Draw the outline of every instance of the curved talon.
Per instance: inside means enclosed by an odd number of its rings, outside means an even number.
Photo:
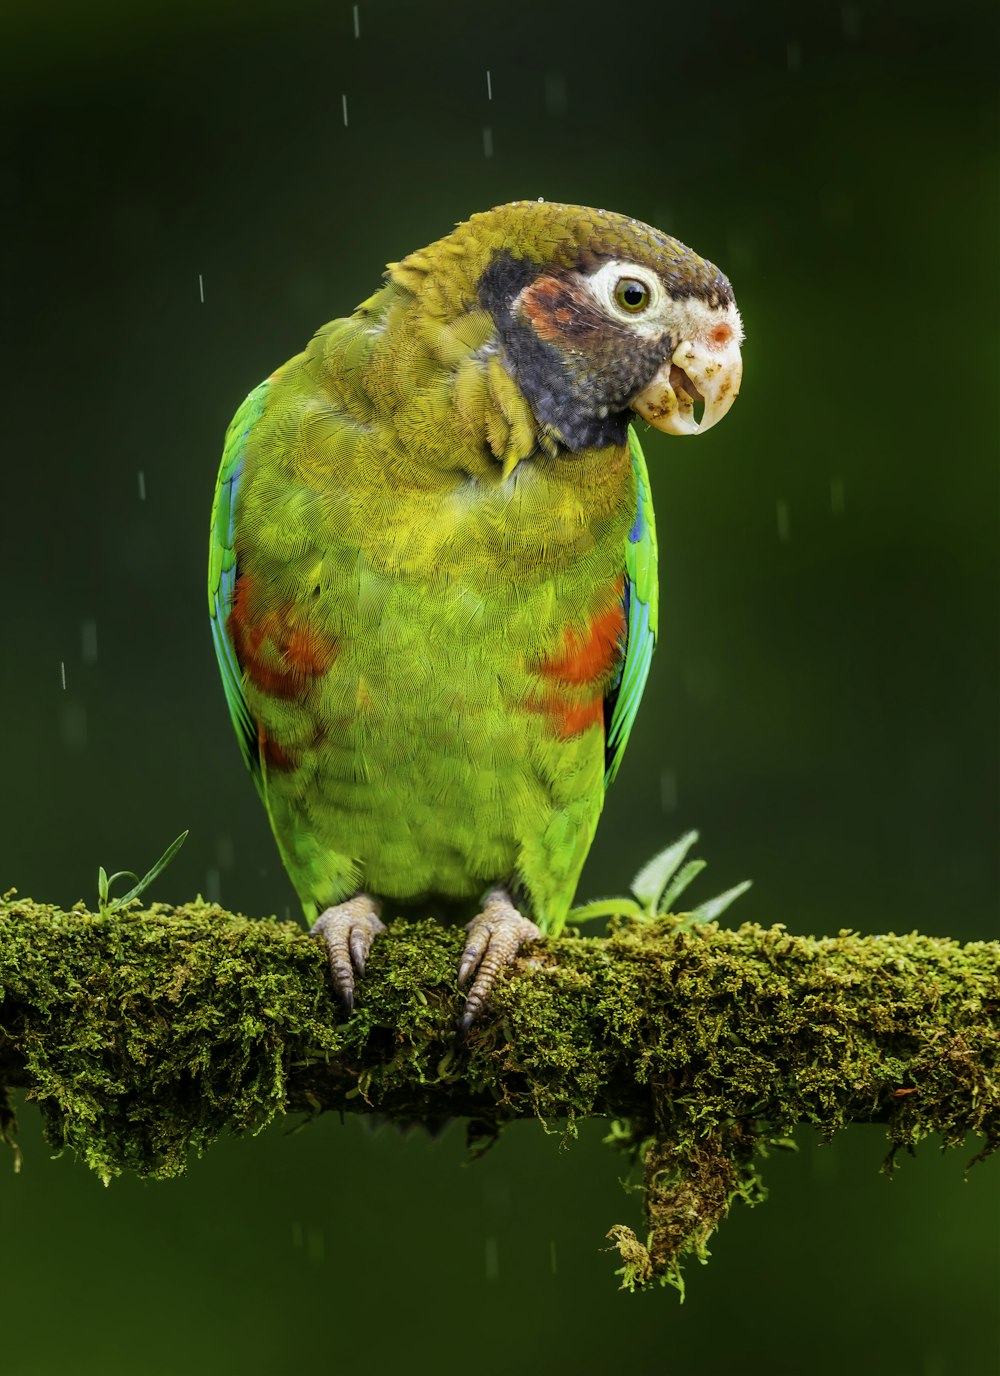
[[[355,977],[363,977],[365,963],[375,937],[386,929],[380,919],[378,904],[366,894],[359,894],[353,899],[325,910],[311,928],[311,934],[321,936],[326,946],[332,983],[348,1017],[353,1013],[355,986]]]
[[[467,925],[469,936],[461,958],[458,974],[458,983],[461,988],[475,970],[476,976],[467,996],[464,1010],[458,1025],[459,1035],[464,1037],[487,1002],[500,971],[513,962],[524,944],[540,938],[542,934],[538,926],[519,912],[504,889],[497,889],[487,895],[482,912]]]

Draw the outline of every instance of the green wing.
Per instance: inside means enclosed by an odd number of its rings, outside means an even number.
[[[260,762],[257,726],[250,714],[243,691],[242,675],[227,625],[236,585],[235,522],[236,498],[248,437],[262,414],[270,383],[264,382],[248,395],[234,417],[227,431],[211,515],[209,555],[208,597],[212,634],[228,707],[236,732],[242,754],[262,798],[264,791]]]
[[[634,429],[629,426],[628,437],[637,489],[637,511],[626,545],[626,569],[624,591],[627,626],[626,654],[620,677],[606,701],[606,760],[605,789],[613,781],[620,765],[644,690],[657,637],[658,611],[657,547],[654,518],[645,459]]]

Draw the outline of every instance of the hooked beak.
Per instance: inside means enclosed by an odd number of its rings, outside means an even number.
[[[738,394],[742,375],[739,331],[723,321],[679,344],[670,358],[665,361],[647,386],[633,398],[630,404],[633,410],[659,430],[674,435],[702,434],[724,417]],[[700,422],[695,418],[694,405],[703,402],[704,409]]]

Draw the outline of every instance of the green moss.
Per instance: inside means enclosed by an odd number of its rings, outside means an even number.
[[[885,1122],[890,1155],[936,1133],[946,1147],[979,1133],[990,1152],[998,1142],[1000,947],[910,936],[794,938],[781,927],[682,927],[675,918],[619,920],[606,939],[571,937],[541,943],[496,990],[493,1008],[460,1044],[454,1032],[461,1004],[454,980],[462,933],[432,922],[398,922],[373,948],[355,1015],[345,1024],[329,988],[322,945],[293,924],[249,920],[204,903],[93,914],[80,905],[68,912],[8,895],[0,904],[0,1086],[23,1087],[40,1107],[51,1143],[70,1147],[106,1180],[125,1170],[156,1178],[177,1175],[223,1132],[258,1132],[281,1113],[334,1109],[377,1113],[407,1122],[466,1116],[473,1146],[493,1139],[510,1119],[531,1116],[570,1132],[580,1118],[602,1116],[620,1123],[611,1138],[645,1169],[646,1242],[624,1224],[614,1230],[625,1286],[680,1282],[684,1256],[706,1257],[709,1236],[736,1198],[752,1204],[764,1196],[757,1169],[769,1144],[802,1122],[829,1136],[854,1120]],[[0,1106],[0,1133],[9,1138],[12,1124]]]

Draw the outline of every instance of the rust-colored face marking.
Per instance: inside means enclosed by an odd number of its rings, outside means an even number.
[[[302,696],[312,679],[326,672],[337,653],[337,641],[319,630],[295,604],[267,607],[253,578],[243,575],[238,578],[233,605],[228,624],[239,662],[251,683],[262,692],[279,698],[288,699]]]
[[[548,342],[587,341],[602,325],[602,319],[585,288],[566,279],[544,275],[524,289],[519,300],[520,309],[529,320],[537,337]]]

